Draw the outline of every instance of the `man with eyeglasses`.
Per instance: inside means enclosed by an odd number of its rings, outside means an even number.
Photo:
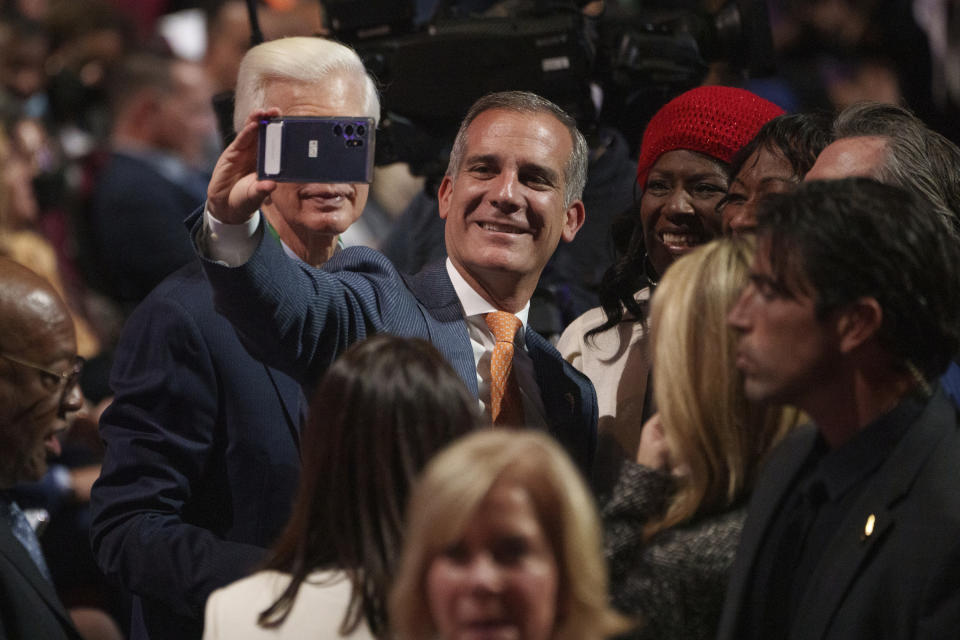
[[[37,538],[19,507],[5,492],[16,483],[39,480],[46,470],[47,454],[58,455],[60,451],[58,435],[68,427],[67,416],[81,407],[84,400],[77,381],[83,362],[78,356],[73,321],[65,304],[48,282],[28,269],[6,258],[0,258],[0,594],[0,638],[80,638],[54,590]]]

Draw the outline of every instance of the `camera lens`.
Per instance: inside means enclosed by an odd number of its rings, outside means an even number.
[[[365,135],[365,127],[362,125],[358,125],[356,129],[357,134],[361,136]]]
[[[345,126],[345,131],[348,136],[353,135],[354,131],[354,126],[349,124]]]
[[[340,124],[336,124],[333,128],[333,133],[337,136],[338,136],[342,135],[343,131],[342,127]]]

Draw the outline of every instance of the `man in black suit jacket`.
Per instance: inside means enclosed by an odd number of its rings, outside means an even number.
[[[753,401],[792,404],[807,413],[816,425],[796,430],[774,451],[755,487],[732,574],[719,633],[721,640],[768,638],[812,639],[954,638],[960,625],[960,496],[955,487],[960,459],[960,433],[957,414],[936,381],[960,346],[960,279],[960,248],[950,229],[927,202],[898,188],[860,178],[807,183],[791,195],[775,196],[762,205],[758,218],[758,249],[749,284],[728,317],[740,334],[737,365],[744,375],[746,393]]]
[[[39,480],[45,471],[47,454],[59,454],[58,435],[67,428],[67,416],[82,406],[83,399],[77,381],[82,360],[78,359],[73,322],[67,307],[49,283],[26,268],[5,258],[0,258],[0,491],[19,483]],[[0,639],[48,638],[53,639],[79,639],[79,635],[54,591],[38,541],[16,505],[4,493],[0,495]]]
[[[131,638],[201,638],[205,600],[212,591],[252,572],[286,522],[300,474],[299,431],[304,405],[298,382],[256,360],[244,348],[230,324],[213,309],[211,288],[196,260],[164,280],[129,318],[116,353],[111,383],[116,398],[100,420],[101,435],[107,447],[101,475],[92,492],[92,543],[101,568],[133,594]],[[290,38],[271,41],[249,50],[241,64],[236,100],[244,115],[253,106],[276,105],[296,115],[379,117],[379,104],[373,84],[356,54],[344,46],[317,38]],[[289,184],[278,188],[263,209],[283,262],[321,264],[337,250],[337,237],[361,214],[367,197],[367,185]]]
[[[253,150],[257,121],[277,111],[252,111],[245,127],[219,160],[212,179],[198,243],[206,271],[215,291],[217,309],[228,317],[256,355],[304,380],[320,374],[347,345],[380,331],[428,339],[444,354],[488,411],[491,405],[491,359],[495,340],[485,318],[495,311],[511,313],[521,329],[514,335],[510,377],[515,380],[521,404],[516,421],[548,430],[560,440],[584,471],[590,471],[596,442],[597,401],[590,381],[563,361],[553,346],[526,325],[530,299],[547,262],[560,241],[571,242],[586,219],[581,197],[586,178],[587,146],[574,121],[555,104],[526,92],[506,92],[483,97],[470,108],[461,126],[438,197],[440,217],[444,219],[448,259],[411,278],[401,276],[383,254],[363,248],[349,249],[319,270],[281,264],[275,243],[265,239],[257,212],[265,198],[272,198],[277,183],[257,180]],[[247,228],[247,236],[227,242],[226,231]]]

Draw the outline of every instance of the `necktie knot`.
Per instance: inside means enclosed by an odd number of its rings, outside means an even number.
[[[485,314],[485,321],[493,334],[497,342],[502,342],[513,343],[516,333],[523,324],[518,317],[511,313],[502,311],[495,311]]]
[[[16,503],[4,496],[0,496],[0,517],[6,521],[13,535],[25,549],[45,579],[52,582],[50,573],[45,561],[39,541],[24,513]]]

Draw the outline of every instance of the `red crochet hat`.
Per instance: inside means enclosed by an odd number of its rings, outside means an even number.
[[[764,123],[786,112],[779,106],[746,90],[723,86],[701,86],[688,91],[676,97],[657,111],[645,129],[638,164],[638,184],[645,186],[647,174],[658,158],[666,152],[683,148],[702,153],[728,164],[734,153],[752,139]]]

